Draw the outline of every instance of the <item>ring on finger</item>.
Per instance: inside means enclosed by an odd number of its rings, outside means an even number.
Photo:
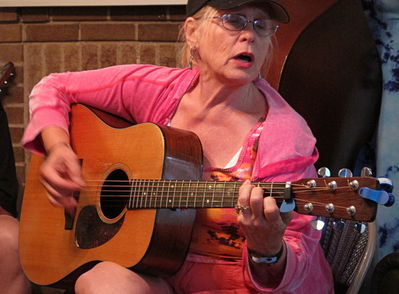
[[[244,212],[249,211],[250,207],[245,205],[236,204],[235,209],[237,214],[242,213],[246,213]]]

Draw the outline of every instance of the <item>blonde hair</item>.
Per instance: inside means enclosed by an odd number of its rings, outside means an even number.
[[[217,15],[218,11],[214,8],[208,5],[201,9],[196,13],[192,16],[198,23],[198,28],[196,29],[202,30],[202,35],[208,32],[205,28],[206,26],[206,20],[212,18]],[[181,65],[184,67],[188,65],[191,60],[194,65],[195,63],[195,58],[192,58],[191,53],[191,49],[185,38],[184,24],[179,33],[179,41],[183,43],[180,54],[181,58]],[[261,73],[264,74],[268,72],[271,62],[273,55],[274,44],[276,39],[272,36],[268,38],[265,50],[266,50],[266,57],[262,65],[261,69]]]
[[[198,23],[198,27],[196,28],[204,32],[205,33],[204,27],[206,26],[206,20],[210,18],[212,18],[217,15],[217,10],[212,7],[207,5],[201,9],[196,13],[192,16],[197,22]],[[181,62],[182,66],[187,66],[191,58],[191,49],[185,38],[185,34],[184,27],[183,25],[182,27],[179,34],[179,41],[184,43],[183,44],[181,51]],[[192,60],[194,64],[195,64],[195,60]]]

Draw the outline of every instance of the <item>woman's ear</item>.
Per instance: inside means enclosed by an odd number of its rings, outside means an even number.
[[[185,21],[184,26],[185,39],[190,48],[195,46],[198,44],[197,33],[198,28],[197,27],[198,24],[196,20],[192,17],[188,17]]]

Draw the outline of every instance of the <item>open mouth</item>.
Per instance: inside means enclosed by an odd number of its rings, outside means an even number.
[[[254,58],[253,57],[252,55],[248,54],[240,54],[236,56],[235,55],[234,59],[243,60],[241,61],[248,62],[252,62]]]

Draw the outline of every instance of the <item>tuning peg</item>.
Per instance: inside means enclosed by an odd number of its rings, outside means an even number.
[[[323,167],[319,168],[317,173],[318,173],[319,176],[323,178],[328,177],[332,176],[331,175],[331,174],[330,170],[326,167]]]
[[[392,181],[388,178],[378,178],[378,181],[380,185],[380,188],[389,193],[391,193],[393,190],[393,186]]]
[[[379,204],[381,204],[388,207],[392,206],[395,202],[395,196],[391,193],[389,193],[384,190],[377,190],[371,189],[367,187],[363,187],[359,189],[359,195],[364,198],[371,200]]]
[[[372,175],[372,169],[368,167],[363,167],[361,170],[361,177],[371,177]]]
[[[387,197],[389,197],[387,203],[383,204],[385,205],[383,206],[390,207],[395,203],[395,197],[392,193],[388,193],[389,196]]]
[[[323,229],[325,225],[325,221],[323,220],[319,217],[317,217],[317,218],[311,221],[311,226],[312,224],[313,229],[320,231],[323,230]]]
[[[345,226],[345,222],[342,220],[335,220],[334,222],[333,220],[333,225],[336,229],[343,230],[344,226]]]
[[[356,223],[355,225],[355,229],[360,233],[362,233],[360,234],[364,233],[367,227],[364,223]]]
[[[347,168],[343,168],[338,171],[338,176],[341,177],[347,178],[352,177],[353,177],[353,174],[351,170]]]

